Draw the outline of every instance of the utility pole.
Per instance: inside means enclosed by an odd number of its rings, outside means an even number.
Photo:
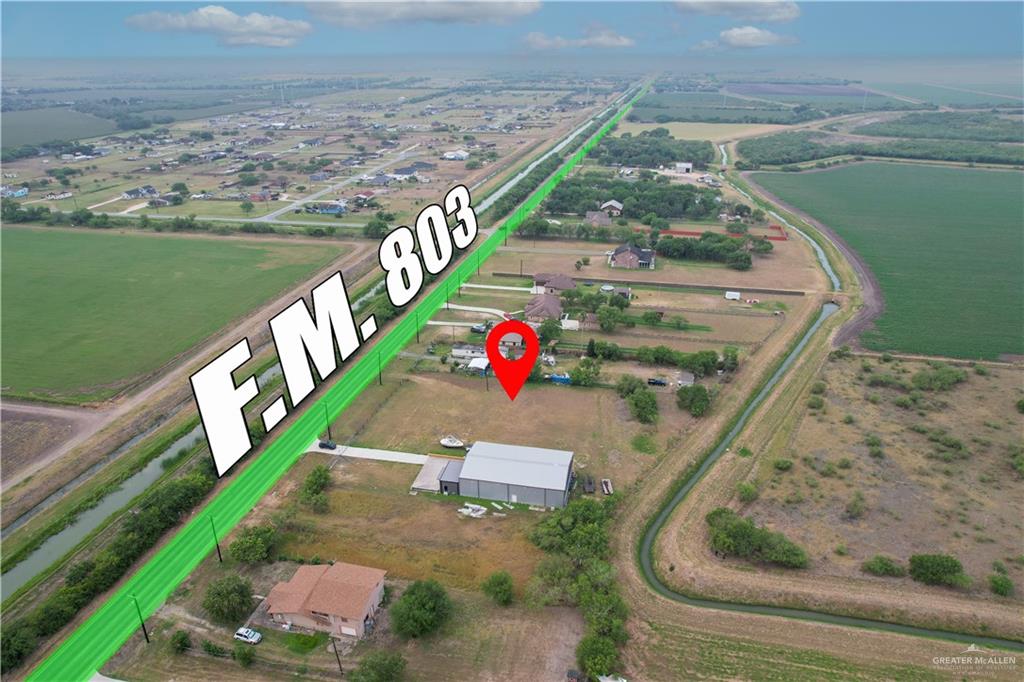
[[[419,331],[420,333],[420,328],[418,320],[418,310],[414,310],[415,325],[416,341],[418,343],[420,342]]]
[[[150,641],[143,617],[137,599],[134,595],[130,595],[132,600],[135,605],[145,639],[148,645]]]
[[[212,515],[210,515],[210,521],[211,529],[215,543],[216,548],[219,562],[223,562],[222,554],[220,548],[217,534]]]
[[[378,374],[378,384],[382,386],[382,374],[380,354],[378,350],[377,354]]]
[[[331,429],[331,424],[328,416],[328,412],[326,402],[324,405],[325,420],[327,429],[328,440],[333,440]]]

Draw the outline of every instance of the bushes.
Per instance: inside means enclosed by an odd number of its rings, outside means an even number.
[[[990,591],[997,595],[1007,597],[1013,594],[1014,586],[1009,577],[1001,573],[994,573],[988,577]]]
[[[813,395],[808,398],[807,402],[807,406],[811,409],[822,409],[824,406],[824,400],[818,395]]]
[[[929,362],[930,368],[920,370],[912,376],[911,382],[914,387],[921,390],[936,391],[946,391],[967,379],[967,370],[936,362]]]
[[[514,594],[514,587],[511,575],[506,571],[498,571],[493,573],[482,583],[481,588],[484,593],[491,598],[498,604],[504,606],[511,604]]]
[[[584,357],[576,367],[569,371],[570,380],[572,385],[585,386],[592,386],[596,384],[600,377],[601,363],[596,359]]]
[[[961,563],[953,556],[938,554],[924,554],[910,556],[910,575],[916,581],[931,585],[939,585],[959,587],[967,587],[971,580],[964,573]]]
[[[758,497],[758,492],[757,488],[754,484],[747,482],[742,482],[737,485],[737,493],[741,502],[748,503],[755,501]]]
[[[710,394],[706,388],[699,384],[694,384],[689,386],[683,386],[678,389],[676,393],[678,407],[682,410],[688,410],[692,416],[699,417],[705,414],[711,403],[711,398]]]
[[[581,669],[591,679],[606,675],[615,670],[619,663],[619,653],[615,642],[609,638],[590,634],[584,637],[577,646],[576,652],[577,662]]]
[[[623,375],[616,383],[615,389],[620,398],[626,398],[636,391],[646,387],[645,382],[638,377],[631,375]]]
[[[401,654],[385,651],[374,651],[364,656],[357,667],[349,673],[348,679],[354,682],[397,682],[403,678],[406,665],[406,661]]]
[[[394,631],[402,637],[420,637],[434,632],[450,617],[452,610],[452,602],[442,586],[435,580],[415,581],[390,608],[390,615]]]
[[[317,465],[310,472],[304,481],[300,494],[300,502],[309,507],[316,513],[325,513],[329,508],[329,503],[325,491],[331,482],[330,471],[323,465]]]
[[[859,519],[866,513],[866,504],[864,496],[860,491],[856,491],[851,499],[846,506],[845,511],[847,518],[854,519]]]
[[[251,666],[255,658],[255,653],[251,645],[241,642],[237,642],[234,647],[233,658],[238,662],[241,667],[246,668]]]
[[[177,654],[181,654],[192,647],[191,639],[187,631],[181,630],[176,630],[170,639],[170,643],[172,651]]]
[[[245,563],[255,563],[269,560],[271,556],[271,551],[277,539],[277,534],[275,528],[268,526],[255,526],[245,528],[238,532],[236,539],[228,546],[229,556],[237,561]]]
[[[865,572],[878,576],[891,577],[901,577],[906,574],[906,570],[892,559],[883,555],[876,555],[861,565],[861,569]]]
[[[226,657],[228,654],[228,650],[220,646],[215,644],[209,640],[205,639],[202,642],[201,647],[204,652],[211,656],[218,657]]]
[[[777,459],[773,461],[773,466],[776,470],[780,472],[784,472],[788,471],[792,468],[793,464],[792,460],[786,459]]]
[[[809,562],[805,551],[780,533],[772,532],[755,525],[751,519],[741,517],[729,508],[718,508],[707,515],[706,521],[711,528],[710,540],[712,549],[727,556],[736,556],[750,560],[791,568],[805,568]]]
[[[529,588],[530,601],[539,604],[568,603],[579,605],[587,626],[587,633],[576,650],[579,666],[592,676],[608,673],[618,665],[618,647],[629,639],[625,629],[628,610],[617,589],[615,570],[606,560],[610,554],[608,530],[617,497],[613,496],[603,501],[587,498],[574,500],[564,508],[547,515],[531,532],[530,538],[533,543],[551,555],[542,561]]]
[[[23,621],[16,621],[13,625],[5,626],[0,641],[0,666],[5,673],[15,668],[34,651],[37,645],[37,637],[33,628]]]
[[[250,582],[235,574],[230,574],[212,582],[208,587],[202,606],[214,620],[226,624],[232,624],[243,619],[252,610],[252,591]]]

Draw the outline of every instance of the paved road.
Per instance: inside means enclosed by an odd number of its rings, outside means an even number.
[[[475,312],[492,315],[500,318],[507,319],[507,313],[499,309],[493,308],[461,305],[448,302],[448,309],[470,312]]]
[[[487,285],[464,283],[461,288],[470,288],[483,289],[507,291],[532,293],[532,288],[526,287],[518,287],[494,285]]]
[[[395,451],[347,446],[339,446],[333,450],[319,447],[319,439],[315,439],[306,450],[310,453],[315,452],[335,456],[410,464],[422,465],[428,460],[426,455]]]

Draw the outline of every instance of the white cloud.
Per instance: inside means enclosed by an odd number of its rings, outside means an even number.
[[[719,35],[721,44],[735,48],[756,48],[792,44],[796,42],[795,38],[774,33],[768,30],[750,26],[743,26],[724,30]]]
[[[155,11],[131,16],[126,19],[126,25],[146,31],[169,31],[207,33],[216,36],[221,44],[229,46],[241,46],[290,47],[312,31],[312,25],[306,21],[289,19],[278,16],[255,13],[239,15],[221,6],[210,5],[185,13],[170,13]]]
[[[635,42],[632,38],[619,34],[608,28],[596,26],[585,30],[583,38],[566,38],[562,36],[549,36],[540,32],[531,32],[525,36],[524,40],[529,47],[539,50],[553,50],[569,48],[621,48],[634,46]]]
[[[690,49],[694,51],[706,51],[718,49],[720,46],[719,42],[714,40],[704,40],[692,46]]]
[[[675,4],[678,9],[683,12],[700,14],[710,16],[725,16],[741,20],[763,22],[789,22],[800,16],[801,11],[796,2],[785,0],[678,0]]]
[[[505,2],[501,0],[453,1],[445,0],[421,0],[414,2],[399,0],[384,0],[376,2],[351,2],[347,0],[338,0],[331,2],[308,2],[306,6],[315,19],[335,25],[350,28],[363,28],[377,24],[425,22],[478,24],[487,23],[504,23],[531,14],[539,9],[541,3],[536,0]]]

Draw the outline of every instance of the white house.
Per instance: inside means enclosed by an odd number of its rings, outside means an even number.
[[[693,171],[693,166],[692,162],[677,162],[675,165],[675,169],[677,172],[690,173]]]
[[[470,157],[470,153],[464,150],[457,150],[453,151],[447,152],[442,155],[442,159],[447,160],[462,161],[466,160]]]
[[[741,292],[735,291],[726,291],[724,296],[726,300],[732,300],[737,301],[741,300]]]

